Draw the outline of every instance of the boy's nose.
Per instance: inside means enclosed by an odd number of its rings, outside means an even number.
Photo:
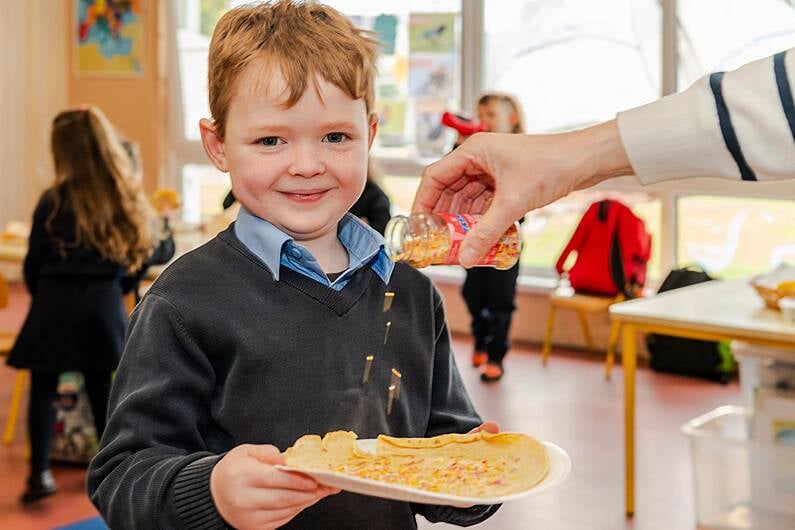
[[[316,176],[325,172],[325,166],[320,158],[318,150],[310,146],[297,146],[295,150],[295,156],[288,169],[290,175],[308,178]]]

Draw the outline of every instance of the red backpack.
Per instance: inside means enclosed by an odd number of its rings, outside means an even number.
[[[629,207],[618,201],[612,200],[603,200],[590,205],[565,248],[557,261],[556,268],[559,274],[563,273],[563,266],[570,253],[575,250],[577,254],[576,261],[568,272],[569,280],[575,291],[586,293],[615,296],[621,293],[628,297],[634,297],[639,295],[646,281],[646,266],[650,257],[651,237],[646,231],[643,221],[633,214]]]

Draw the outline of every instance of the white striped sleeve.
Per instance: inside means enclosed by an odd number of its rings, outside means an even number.
[[[768,180],[795,179],[795,107],[792,100],[795,87],[795,54],[791,50],[749,64],[730,72],[712,74],[701,79],[685,91],[666,97],[647,105],[619,113],[617,118],[620,135],[635,173],[644,184],[689,177],[707,176],[749,180]]]

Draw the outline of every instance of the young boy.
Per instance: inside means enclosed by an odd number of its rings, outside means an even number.
[[[428,279],[409,267],[391,263],[379,235],[347,212],[364,188],[368,150],[377,128],[373,108],[376,43],[337,12],[325,6],[283,1],[234,9],[220,19],[212,39],[209,60],[209,98],[213,119],[200,122],[204,148],[217,168],[229,172],[242,212],[235,223],[208,243],[178,260],[159,277],[134,313],[111,398],[108,423],[100,452],[89,467],[89,493],[111,528],[300,528],[403,529],[416,527],[415,514],[460,525],[476,524],[493,514],[497,506],[461,508],[411,504],[352,494],[320,486],[306,476],[279,471],[283,451],[302,435],[345,429],[367,439],[382,434],[418,437],[497,426],[481,423],[465,392],[453,358],[440,297]],[[392,367],[402,373],[400,393],[387,414]],[[367,355],[374,355],[366,382],[362,382]],[[384,311],[385,292],[394,292],[392,307]]]

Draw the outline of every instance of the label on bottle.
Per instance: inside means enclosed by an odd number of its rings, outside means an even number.
[[[459,264],[458,258],[462,242],[467,233],[474,227],[478,220],[477,216],[465,214],[459,214],[439,213],[438,216],[446,223],[450,236],[450,246],[448,254],[443,263],[445,265],[454,265]],[[477,262],[477,265],[493,265],[497,253],[499,249],[499,244],[492,246],[487,254]]]

